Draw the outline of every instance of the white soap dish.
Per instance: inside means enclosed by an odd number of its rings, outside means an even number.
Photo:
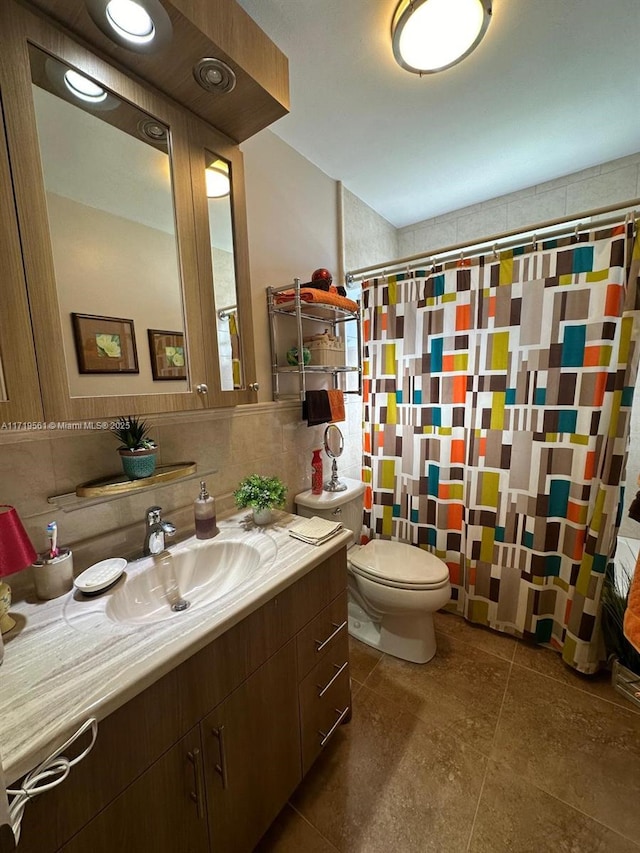
[[[74,584],[78,590],[87,595],[96,594],[103,591],[115,583],[121,576],[127,564],[127,560],[123,558],[111,558],[99,562],[86,569],[75,579]]]

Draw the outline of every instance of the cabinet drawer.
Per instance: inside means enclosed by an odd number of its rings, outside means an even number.
[[[299,690],[303,775],[307,773],[313,762],[348,713],[351,703],[348,652],[348,639],[346,632],[341,638],[306,677],[300,685]]]
[[[297,649],[298,679],[302,680],[323,657],[327,653],[335,648],[342,639],[347,637],[347,595],[346,590],[326,607],[304,628],[297,634]]]

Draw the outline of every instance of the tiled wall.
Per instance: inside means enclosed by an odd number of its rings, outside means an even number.
[[[343,187],[342,191],[343,209],[345,270],[348,271],[399,256],[398,230],[351,192]]]
[[[16,506],[37,550],[46,546],[45,529],[48,521],[57,520],[61,544],[73,546],[76,570],[108,556],[129,556],[143,545],[145,508],[156,503],[163,507],[165,517],[175,523],[181,538],[193,532],[193,501],[197,495],[200,475],[206,479],[210,492],[216,497],[218,513],[233,508],[232,491],[243,477],[253,472],[280,476],[289,488],[287,509],[292,509],[295,494],[310,487],[312,449],[322,446],[324,426],[306,427],[299,403],[268,403],[207,412],[149,417],[159,448],[159,465],[194,460],[199,467],[195,478],[94,505],[79,502],[78,508],[68,512],[46,502],[48,497],[74,491],[77,484],[119,471],[120,465],[116,441],[109,433],[85,431],[0,432],[0,479],[3,502]],[[360,476],[361,401],[347,397],[347,420],[341,427],[345,436],[345,452],[338,466],[344,476]],[[327,476],[330,462],[323,453]]]
[[[399,229],[398,257],[409,256],[423,251],[429,252],[466,241],[472,242],[494,234],[521,228],[525,230],[541,222],[562,217],[568,218],[587,210],[640,197],[640,153],[638,153],[503,196]]]

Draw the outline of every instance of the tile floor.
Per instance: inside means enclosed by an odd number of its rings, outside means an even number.
[[[410,664],[382,654],[352,639],[353,719],[342,727],[256,850],[261,853],[467,853],[640,853],[640,712],[610,687],[607,674],[588,679],[565,667],[557,654],[469,624],[456,615],[437,613],[438,653],[427,666]]]

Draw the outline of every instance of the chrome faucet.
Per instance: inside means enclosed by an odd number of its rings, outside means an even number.
[[[174,525],[170,522],[162,520],[162,508],[156,505],[148,508],[146,512],[146,524],[145,537],[143,549],[143,556],[157,555],[165,549],[165,537],[171,537],[175,535],[176,529]]]

